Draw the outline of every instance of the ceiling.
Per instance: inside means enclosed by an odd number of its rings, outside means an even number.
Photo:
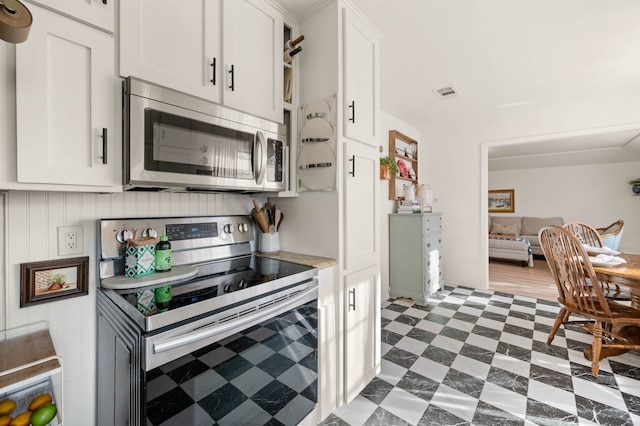
[[[585,99],[610,99],[640,92],[640,26],[637,21],[640,11],[638,0],[618,0],[615,5],[599,0],[439,0],[351,0],[383,35],[381,43],[381,108],[423,132],[432,123],[457,125],[481,121],[492,121]],[[640,160],[639,130],[607,134],[550,138],[525,144],[490,148],[489,153],[489,169],[494,170]],[[275,0],[298,18],[325,0]],[[460,93],[448,99],[440,99],[433,91],[451,85]]]

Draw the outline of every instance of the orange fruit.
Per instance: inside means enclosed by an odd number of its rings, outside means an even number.
[[[4,399],[6,400],[0,401],[0,416],[4,416],[9,414],[15,410],[16,406],[16,402],[14,400],[8,399]]]
[[[12,417],[8,415],[4,415],[0,417],[0,426],[8,426],[12,420]]]
[[[44,405],[52,402],[52,397],[49,393],[45,393],[39,395],[33,399],[29,405],[28,409],[33,412],[34,411],[38,408]]]
[[[30,425],[30,418],[32,413],[29,411],[27,411],[20,414],[12,420],[9,424],[9,426],[26,426]]]

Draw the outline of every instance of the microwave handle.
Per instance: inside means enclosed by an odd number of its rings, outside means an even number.
[[[255,140],[255,144],[254,151],[257,155],[254,155],[254,173],[256,184],[263,185],[266,172],[267,160],[267,142],[264,135],[261,131],[257,131]]]

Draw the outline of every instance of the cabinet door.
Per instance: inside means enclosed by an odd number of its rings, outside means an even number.
[[[345,8],[344,17],[344,76],[345,80],[344,91],[344,109],[345,113],[344,122],[344,132],[347,137],[376,146],[376,124],[378,107],[379,67],[379,52],[378,39],[371,29],[348,8]]]
[[[220,0],[200,0],[176,3],[168,0],[127,0],[120,3],[120,73],[123,77],[132,76],[215,102],[220,102],[221,72],[222,63],[220,45]]]
[[[351,271],[379,263],[379,253],[380,237],[378,212],[379,208],[379,176],[378,153],[374,147],[362,143],[349,141],[345,145],[345,163],[346,171],[344,179],[345,190],[344,194],[345,234],[345,269]]]
[[[425,267],[425,295],[431,295],[441,288],[442,269],[441,258],[441,236],[440,232],[435,234],[431,234],[424,237],[424,253],[425,257],[423,260]]]
[[[345,403],[350,402],[376,374],[379,361],[380,328],[378,323],[380,314],[379,279],[379,270],[377,266],[364,269],[345,276],[345,357],[344,374],[345,380],[344,387]]]
[[[83,21],[93,24],[110,32],[114,32],[114,6],[115,0],[66,0],[62,1],[58,0],[37,0],[42,4]]]
[[[223,4],[223,38],[224,66],[222,70],[224,87],[223,102],[227,106],[278,122],[283,122],[283,57],[282,50],[284,33],[283,16],[273,7],[262,0],[225,0]]]
[[[115,130],[115,100],[117,83],[114,78],[114,42],[112,37],[102,32],[47,10],[31,5],[30,9],[38,25],[33,26],[28,40],[16,46],[17,177],[18,182],[114,186],[121,185],[120,137]]]

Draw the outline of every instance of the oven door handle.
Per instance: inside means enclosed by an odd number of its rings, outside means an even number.
[[[313,295],[317,298],[317,286],[304,291],[284,301],[269,307],[230,321],[195,331],[170,339],[161,342],[153,343],[153,353],[158,354],[164,352],[224,333],[235,328],[247,325],[255,322],[256,324],[300,305],[301,302]]]
[[[255,180],[257,185],[262,185],[264,182],[265,174],[266,174],[268,150],[267,142],[264,135],[261,131],[257,131],[256,134],[254,152],[257,154],[259,151],[259,155],[254,155],[254,172]]]

